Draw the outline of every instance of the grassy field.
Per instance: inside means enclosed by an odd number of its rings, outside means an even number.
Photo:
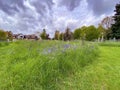
[[[120,88],[120,44],[119,42],[113,43],[108,42],[96,44],[88,42],[83,46],[82,46],[80,41],[65,42],[59,41],[16,41],[18,42],[9,43],[3,42],[5,43],[0,43],[0,90],[119,90]]]

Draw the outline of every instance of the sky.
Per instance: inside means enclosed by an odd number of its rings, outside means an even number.
[[[115,4],[119,2],[119,0],[0,0],[0,29],[6,30],[8,31],[12,31],[13,33],[17,33],[30,34],[38,32],[42,32],[43,28],[45,28],[48,34],[49,32],[50,36],[53,36],[56,29],[62,32],[68,27],[73,31],[76,28],[78,28],[85,25],[86,26],[93,25],[97,26],[101,21],[101,20],[107,16],[115,15],[114,14]]]

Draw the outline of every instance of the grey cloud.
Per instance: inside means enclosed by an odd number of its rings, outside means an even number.
[[[31,0],[30,3],[33,7],[34,5],[34,7],[39,15],[38,17],[39,19],[39,24],[40,22],[42,26],[46,26],[46,24],[51,24],[52,22],[53,16],[52,12],[53,14],[53,12],[52,8],[54,4],[53,0]]]
[[[77,7],[79,6],[81,0],[62,0],[59,2],[59,6],[63,6],[64,4],[65,8],[66,6],[68,10],[72,11]]]
[[[24,1],[25,0],[6,0],[8,1],[4,0],[0,0],[0,9],[4,11],[5,13],[10,14],[14,14],[15,12],[19,12],[19,8],[23,8],[21,9],[25,10]]]
[[[23,0],[7,0],[7,2],[4,0],[0,0],[0,7],[1,11],[5,12],[7,14],[6,16],[12,15],[10,16],[16,20],[14,21],[18,23],[14,23],[17,24],[13,27],[16,29],[19,29],[20,32],[20,30],[23,31],[27,31],[33,29],[33,30],[37,28],[36,27],[40,28],[45,27],[48,23],[48,25],[52,24],[52,17],[53,19],[52,12],[52,8],[54,4],[52,0],[27,0],[29,1],[25,0],[27,1]],[[27,2],[31,5],[30,6],[34,7],[36,11],[33,10],[24,4],[26,2]],[[9,20],[6,17],[5,21]],[[13,17],[13,15],[14,13],[15,14],[14,16],[16,17]],[[37,17],[36,15],[37,13]]]
[[[45,12],[47,12],[52,9],[53,4],[54,4],[52,0],[39,0],[41,1],[37,0],[33,0],[29,3],[32,5],[36,8],[37,12],[43,16],[44,16]]]
[[[114,11],[114,8],[115,4],[119,1],[117,0],[87,0],[88,4],[88,9],[92,9],[95,15],[99,16],[99,15],[103,14],[107,14],[108,12],[108,14]]]

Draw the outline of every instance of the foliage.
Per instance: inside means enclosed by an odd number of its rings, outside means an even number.
[[[7,39],[7,35],[5,31],[1,30],[0,31],[0,40],[4,40],[3,41]]]
[[[92,41],[98,38],[100,34],[101,30],[102,29],[104,28],[99,27],[98,29],[96,28],[92,25],[88,27],[84,26],[75,30],[74,33],[74,39],[80,39],[85,40],[85,39],[89,41]]]
[[[64,37],[64,41],[71,40],[73,39],[73,34],[70,30],[70,28],[68,28],[65,30]]]
[[[54,37],[55,40],[59,40],[60,36],[59,30],[58,32],[56,29]]]
[[[60,33],[59,39],[61,40],[65,40],[63,39],[64,37],[64,33]]]
[[[114,20],[112,16],[108,17],[108,16],[104,18],[99,25],[100,26],[101,26],[104,28],[105,32],[104,36],[105,34],[105,39],[110,39],[111,37],[111,32],[112,34],[111,27],[113,23],[114,25]]]
[[[99,25],[97,29],[99,34],[100,39],[102,37],[102,35],[105,39],[107,35],[106,31],[108,31],[101,25]]]
[[[120,39],[120,4],[117,4],[115,8],[116,8],[115,12],[116,12],[114,16],[114,20],[115,22],[116,23],[112,24],[111,31],[112,29],[111,37],[114,38],[115,36],[116,39]]]
[[[88,27],[87,26],[83,26],[82,28],[81,26],[81,39],[84,40],[86,39],[86,33],[88,29]]]
[[[114,21],[112,16],[108,17],[109,16],[105,17],[101,22],[100,25],[107,30],[108,30],[112,27],[111,26],[114,22]]]
[[[43,40],[45,40],[47,35],[46,32],[46,30],[44,28],[43,31],[40,35]]]
[[[94,39],[98,39],[99,35],[99,31],[95,28],[97,27],[91,26],[87,27],[87,28],[85,32],[85,36],[86,40],[91,41],[96,40]]]
[[[7,31],[6,34],[7,32],[7,40],[8,38],[11,42],[13,39],[13,35],[11,31]]]
[[[74,30],[74,34],[73,35],[74,39],[80,39],[81,35],[81,28],[76,29]]]

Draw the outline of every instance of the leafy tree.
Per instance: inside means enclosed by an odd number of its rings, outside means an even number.
[[[116,39],[120,39],[120,4],[116,4],[115,8],[116,8],[115,12],[116,12],[114,16],[114,20],[115,22],[116,23],[112,24],[111,31],[112,29],[111,37],[114,38],[115,36]]]
[[[88,28],[89,27],[84,26],[82,27],[81,28],[81,39],[85,39]]]
[[[56,29],[54,37],[55,40],[59,40],[60,36],[59,30],[58,32]]]
[[[73,34],[74,39],[80,39],[81,35],[81,28],[78,28],[77,30],[76,28]]]
[[[109,39],[111,36],[111,31],[112,33],[111,28],[111,27],[114,22],[114,20],[112,16],[108,17],[109,16],[106,17],[101,21],[100,26],[102,26],[105,30],[106,34],[106,38]]]
[[[64,33],[60,33],[59,39],[62,40],[63,40],[64,37]]]
[[[91,41],[96,40],[94,39],[98,39],[99,35],[99,33],[97,29],[95,29],[97,28],[92,25],[86,28],[88,29],[85,31],[85,36],[86,40]]]
[[[43,31],[40,35],[43,40],[46,39],[47,36],[46,31],[44,28]]]
[[[67,28],[64,34],[64,39],[65,41],[70,40],[72,40],[73,36],[73,33],[69,31],[71,30],[68,28]]]
[[[98,27],[99,28],[97,28],[99,36],[100,37],[102,37],[102,35],[105,39],[106,37],[106,30],[100,23]]]
[[[6,40],[7,39],[7,35],[5,31],[1,30],[0,31],[0,40]]]
[[[46,34],[46,39],[48,40],[52,39],[49,37],[49,34]]]
[[[84,26],[75,30],[74,33],[74,39],[82,39],[82,41],[86,39],[86,40],[90,41],[98,38],[100,33],[98,29],[97,31],[97,28],[96,28],[92,25],[88,27]],[[99,29],[100,29],[100,28],[99,27]]]
[[[7,40],[8,38],[11,42],[13,39],[13,33],[10,31],[5,32],[7,33]]]
[[[114,22],[114,20],[112,16],[108,17],[109,16],[105,17],[101,22],[100,25],[107,30],[109,30]]]

